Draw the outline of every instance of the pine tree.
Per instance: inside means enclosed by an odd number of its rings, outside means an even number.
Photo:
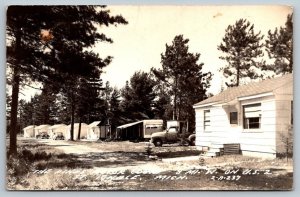
[[[239,86],[242,78],[246,78],[255,79],[260,77],[256,69],[260,69],[264,62],[260,61],[258,58],[262,57],[263,53],[262,48],[263,44],[261,43],[263,36],[259,33],[254,33],[254,25],[245,19],[240,19],[233,25],[229,25],[225,31],[225,35],[222,40],[221,44],[218,46],[218,50],[222,51],[225,55],[220,57],[220,59],[225,60],[228,64],[220,69],[220,70],[226,78],[231,78],[230,83],[226,83],[227,86]]]
[[[194,54],[189,52],[188,39],[184,39],[182,35],[177,35],[174,39],[171,45],[166,44],[166,48],[165,53],[161,54],[162,69],[152,69],[152,71],[156,77],[159,84],[164,84],[164,88],[166,92],[172,100],[173,112],[173,119],[178,120],[187,120],[192,123],[194,122],[194,118],[192,115],[194,112],[192,105],[206,98],[206,89],[210,86],[211,72],[206,73],[202,72],[203,63],[198,63],[200,56],[198,53]],[[192,124],[188,124],[191,126],[189,129],[193,129]]]
[[[274,63],[270,65],[266,65],[263,70],[269,70],[275,72],[275,74],[281,74],[292,73],[293,71],[293,26],[292,15],[288,15],[287,20],[285,24],[285,27],[276,28],[273,33],[270,29],[268,32],[268,38],[266,41],[266,49],[270,58],[275,59]]]
[[[172,117],[173,109],[171,102],[171,98],[169,94],[168,93],[167,89],[164,84],[165,83],[160,83],[158,80],[156,87],[155,86],[155,91],[157,95],[157,99],[154,102],[154,109],[153,109],[155,116],[155,118],[159,119],[163,119],[164,123]],[[167,124],[163,125],[166,126],[166,125]]]
[[[10,145],[9,152],[14,155],[17,149],[16,143],[18,100],[19,91],[22,80],[22,75],[26,75],[33,80],[52,83],[62,83],[65,77],[75,77],[75,79],[83,74],[86,76],[95,69],[95,61],[91,61],[83,58],[95,57],[95,55],[88,55],[84,49],[89,47],[100,41],[113,42],[103,34],[98,32],[97,26],[107,25],[127,24],[126,20],[121,16],[110,16],[109,11],[103,6],[9,6],[7,10],[7,61],[8,65],[12,71],[12,91],[10,135]],[[108,64],[110,57],[103,60],[96,56],[96,57],[101,64],[97,64],[99,70]],[[90,62],[94,62],[93,65],[83,64],[84,60]],[[70,60],[74,60],[75,64],[71,64]],[[73,75],[68,76],[69,71]]]
[[[116,88],[113,88],[110,98],[110,109],[111,117],[110,115],[111,131],[112,133],[115,132],[116,128],[117,125],[121,125],[122,123],[121,116],[122,118],[121,104],[120,106],[121,100],[120,101],[121,96],[121,92],[115,87]]]
[[[132,77],[130,79],[130,84],[126,83],[126,85],[122,91],[123,102],[122,100],[123,111],[126,113],[125,116],[128,120],[129,121],[134,121],[144,119],[150,119],[154,117],[154,114],[152,109],[155,97],[155,93],[153,89],[155,85],[155,82],[151,77],[149,73],[141,72],[143,71],[139,71],[134,73]]]

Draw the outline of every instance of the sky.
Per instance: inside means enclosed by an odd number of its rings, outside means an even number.
[[[238,19],[243,18],[254,24],[254,29],[255,33],[261,32],[266,37],[269,30],[273,31],[277,27],[284,26],[288,14],[292,12],[292,8],[287,6],[186,6],[146,6],[109,6],[106,8],[110,10],[112,15],[120,14],[128,21],[128,25],[122,25],[106,27],[100,27],[100,31],[104,33],[109,37],[113,39],[114,44],[103,43],[99,43],[92,49],[99,53],[102,58],[108,55],[114,56],[111,64],[104,69],[104,73],[102,77],[103,81],[109,81],[111,85],[121,88],[125,85],[126,80],[129,80],[133,73],[140,70],[149,72],[151,67],[161,68],[161,53],[165,52],[165,44],[171,44],[175,36],[181,34],[189,40],[189,51],[193,53],[200,53],[199,63],[204,63],[203,70],[206,72],[211,71],[214,75],[211,83],[211,87],[208,92],[215,94],[220,93],[221,85],[224,81],[223,76],[218,70],[227,63],[218,57],[223,55],[217,48],[225,34],[225,29],[230,25],[235,23]],[[267,54],[264,58],[268,59]]]
[[[207,92],[214,94],[219,93],[225,80],[219,70],[223,66],[227,63],[218,58],[223,55],[217,48],[225,34],[225,29],[230,25],[234,24],[238,19],[243,18],[254,24],[254,29],[255,33],[261,32],[266,37],[269,30],[273,31],[277,27],[284,26],[288,14],[293,12],[292,7],[284,6],[210,6],[189,5],[185,6],[181,5],[165,6],[161,5],[157,6],[152,5],[136,6],[138,5],[124,6],[119,6],[113,5],[106,8],[110,10],[111,15],[121,15],[128,21],[128,25],[108,26],[101,26],[98,30],[113,39],[114,43],[99,42],[91,49],[103,58],[109,55],[113,57],[113,61],[104,69],[104,73],[101,77],[104,82],[109,81],[111,86],[119,88],[124,87],[126,82],[135,72],[140,70],[149,72],[152,67],[161,68],[161,54],[165,52],[166,44],[170,45],[176,35],[182,34],[185,39],[189,39],[189,52],[201,54],[198,63],[204,63],[203,69],[204,73],[210,71],[213,75],[211,86]],[[23,92],[26,94],[20,94],[20,98],[28,100],[36,93],[41,92],[28,87]],[[267,62],[269,56],[265,55]],[[38,87],[39,83],[34,85]]]

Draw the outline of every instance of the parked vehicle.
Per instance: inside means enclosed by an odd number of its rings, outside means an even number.
[[[194,133],[192,134],[188,137],[188,141],[189,140],[191,146],[195,146],[196,134]]]
[[[42,132],[37,135],[36,136],[37,139],[49,139],[50,137],[46,132]]]
[[[124,140],[141,141],[148,140],[150,139],[152,134],[154,133],[163,131],[163,120],[161,119],[146,119],[148,120],[143,120],[123,125],[117,127],[117,130],[115,136],[116,139]]]
[[[161,146],[164,144],[181,143],[179,144],[186,145],[195,145],[195,134],[193,133],[188,132],[188,122],[184,121],[168,121],[167,124],[167,129],[161,132],[154,133],[151,135],[151,139],[150,142],[154,144],[156,146]]]
[[[62,132],[57,132],[59,133],[56,133],[53,137],[54,140],[64,140],[65,138]]]

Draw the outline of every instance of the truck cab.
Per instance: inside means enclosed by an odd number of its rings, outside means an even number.
[[[188,132],[188,122],[186,121],[176,121],[172,120],[167,122],[167,129],[161,132],[153,133],[151,136],[150,144],[151,143],[152,143],[156,146],[161,146],[164,144],[170,144],[180,142],[184,143],[185,142],[191,145],[193,145],[195,138],[193,137],[194,135],[191,137],[191,133]]]

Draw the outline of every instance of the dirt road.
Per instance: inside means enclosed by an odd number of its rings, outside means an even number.
[[[199,167],[197,163],[193,166],[189,164],[185,165],[181,162],[182,158],[178,158],[178,163],[176,159],[162,159],[164,160],[151,159],[147,156],[145,150],[146,142],[134,143],[128,141],[122,142],[93,142],[87,141],[73,142],[69,141],[41,140],[38,141],[53,147],[54,148],[64,152],[66,154],[71,154],[79,160],[92,164],[94,167],[95,172],[104,172],[128,170],[135,171],[148,171],[152,173],[157,173],[168,170],[177,170],[180,165],[180,169],[189,169],[192,167]],[[196,149],[193,147],[178,147],[164,147],[158,148],[161,150],[156,149],[156,152],[163,151],[172,153],[171,149],[175,151],[188,149]],[[192,159],[190,160],[195,160],[195,156],[192,157],[188,157]]]
[[[104,151],[100,150],[97,148],[89,146],[84,145],[86,144],[74,143],[62,140],[41,140],[39,141],[55,148],[63,151],[64,153],[69,154],[82,154],[95,153],[99,153]]]
[[[41,170],[41,174],[33,173],[36,171],[24,172],[24,178],[21,178],[22,182],[16,184],[11,176],[11,188],[18,187],[25,190],[35,189],[50,190],[54,189],[65,190],[166,190],[207,190],[224,189],[222,190],[251,189],[261,190],[268,189],[275,190],[288,189],[292,188],[293,176],[293,171],[286,169],[292,167],[292,162],[286,163],[286,160],[265,160],[257,158],[252,158],[239,155],[230,155],[214,158],[207,158],[202,166],[195,155],[191,155],[196,148],[194,147],[173,146],[153,147],[152,154],[158,156],[157,161],[149,158],[145,150],[146,143],[118,142],[61,141],[47,140],[25,139],[18,138],[18,145],[28,150],[24,156],[30,156],[30,160],[26,160],[30,169]],[[178,157],[189,156],[195,160],[178,159]],[[233,174],[228,175],[227,170],[234,170]],[[28,154],[29,149],[33,154]],[[256,173],[258,169],[260,173]]]

